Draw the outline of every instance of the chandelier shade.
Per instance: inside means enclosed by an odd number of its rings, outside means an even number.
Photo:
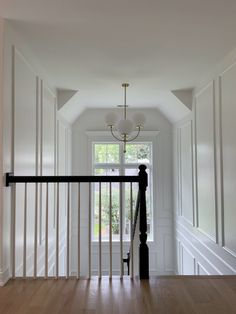
[[[108,126],[114,126],[118,120],[118,116],[114,113],[111,112],[107,114],[105,118],[105,120]]]
[[[133,122],[131,120],[127,119],[121,119],[117,124],[117,130],[120,134],[125,135],[130,135],[133,130]]]
[[[133,115],[133,121],[136,126],[142,126],[140,127],[144,126],[144,125],[146,121],[144,114],[140,113],[137,113]]]
[[[119,118],[116,113],[111,112],[106,115],[105,120],[105,121],[107,125],[110,129],[112,135],[115,139],[124,143],[124,154],[126,151],[126,143],[135,140],[139,135],[141,129],[144,125],[145,121],[145,116],[141,113],[135,113],[132,118],[132,120],[127,118],[127,113],[126,94],[126,90],[129,85],[128,83],[123,83],[122,86],[124,89],[124,96],[123,117]],[[137,133],[133,135],[134,131]]]

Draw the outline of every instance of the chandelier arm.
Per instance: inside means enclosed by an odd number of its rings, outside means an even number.
[[[114,133],[113,128],[114,127],[110,126],[110,130],[113,137],[117,140],[121,142],[124,142],[124,140],[120,138],[118,138]]]
[[[138,133],[131,139],[126,140],[126,142],[130,142],[135,140],[139,135],[141,130],[141,128],[139,125],[138,129]]]

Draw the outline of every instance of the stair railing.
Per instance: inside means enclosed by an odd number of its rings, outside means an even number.
[[[11,243],[11,263],[12,279],[17,277],[24,278],[32,277],[35,278],[42,277],[47,278],[52,276],[56,278],[60,277],[60,226],[60,183],[67,183],[67,189],[65,233],[65,253],[66,257],[65,278],[71,277],[70,261],[71,239],[71,228],[70,224],[71,206],[71,183],[78,183],[78,219],[77,223],[78,233],[78,239],[77,254],[78,258],[77,267],[77,278],[81,277],[80,264],[81,255],[80,248],[80,242],[81,238],[80,231],[81,183],[87,183],[89,188],[88,203],[88,277],[91,278],[91,247],[92,241],[91,236],[92,226],[91,222],[92,212],[92,183],[99,183],[99,229],[98,233],[99,254],[98,277],[102,278],[102,210],[101,187],[101,183],[109,183],[109,213],[111,217],[112,210],[112,183],[116,182],[120,183],[120,206],[119,211],[120,227],[119,238],[120,254],[120,277],[122,278],[124,274],[123,263],[123,232],[122,183],[130,183],[131,230],[130,242],[131,242],[129,260],[132,256],[131,271],[133,275],[133,242],[138,216],[140,217],[139,232],[140,245],[139,246],[139,275],[140,279],[149,279],[149,261],[147,241],[146,189],[147,187],[147,174],[145,165],[139,165],[139,176],[16,176],[11,173],[6,173],[6,186],[12,186]],[[22,247],[17,247],[21,252],[21,268],[16,271],[16,246],[19,245],[16,232],[16,210],[18,205],[16,200],[17,190],[17,184],[22,183],[21,187],[23,204],[22,213]],[[45,194],[45,218],[43,266],[39,257],[38,228],[39,204],[38,199],[42,184],[46,186]],[[56,204],[55,218],[54,251],[54,256],[49,256],[49,201],[50,195],[49,184],[53,184],[55,188],[55,197]],[[32,266],[27,265],[29,261],[27,254],[27,245],[30,241],[27,238],[27,228],[28,224],[27,219],[29,210],[34,217],[34,233],[30,240],[33,243],[32,248]],[[109,276],[112,277],[112,221],[110,217],[109,222],[109,233],[110,261]],[[139,188],[134,219],[132,207],[133,197],[133,183],[139,183]],[[34,183],[34,190],[35,206],[28,206],[28,200],[31,189]],[[49,263],[50,258],[55,261],[53,275],[50,274]],[[43,271],[40,271],[40,266]]]

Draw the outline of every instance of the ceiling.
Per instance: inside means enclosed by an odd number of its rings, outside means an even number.
[[[113,107],[123,102],[121,83],[127,80],[131,85],[128,90],[128,104],[133,107],[158,107],[172,122],[179,119],[189,111],[170,91],[174,90],[192,88],[219,61],[236,46],[236,0],[230,0],[91,0],[0,0],[0,16],[11,20],[25,39],[29,46],[46,70],[51,82],[56,88],[78,90],[78,107]]]

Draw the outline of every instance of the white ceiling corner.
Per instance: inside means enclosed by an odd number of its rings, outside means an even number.
[[[66,91],[61,90],[60,92],[58,91],[59,98],[62,105],[63,106],[58,107],[58,113],[70,123],[73,123],[84,110],[85,106],[82,105],[80,101],[80,96],[78,91]],[[70,97],[67,96],[71,95],[70,96]]]
[[[58,110],[60,110],[64,105],[70,101],[70,99],[79,91],[74,90],[58,89],[57,92],[57,100]]]
[[[193,88],[189,89],[173,90],[171,92],[185,105],[188,109],[192,110],[192,104],[193,92]]]

